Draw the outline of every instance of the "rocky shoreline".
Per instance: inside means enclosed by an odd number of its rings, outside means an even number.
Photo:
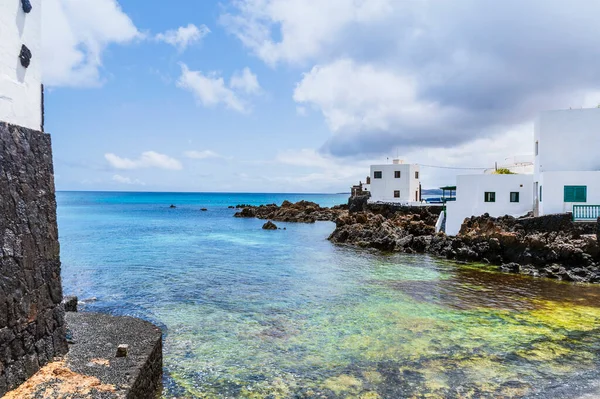
[[[284,201],[280,207],[274,204],[255,206],[242,204],[235,207],[242,210],[237,212],[233,216],[240,218],[252,218],[265,219],[273,221],[308,223],[314,223],[317,221],[334,221],[347,210],[347,206],[343,205],[335,206],[331,208],[322,207],[313,202],[307,201],[300,201],[296,203],[292,203],[288,201]]]
[[[348,205],[324,208],[314,203],[303,201],[295,204],[285,201],[280,208],[274,204],[256,207],[238,206],[243,211],[236,213],[235,217],[252,217],[279,221],[313,223],[318,220],[335,221],[336,227],[328,238],[331,242],[363,248],[371,248],[387,252],[426,253],[452,260],[468,262],[477,262],[495,265],[501,271],[577,282],[600,283],[600,268],[599,223],[573,223],[569,214],[516,218],[508,216],[496,218],[485,215],[466,219],[458,236],[447,236],[442,233],[435,233],[435,225],[438,217],[443,208],[439,206],[419,207],[400,206],[388,204],[367,204],[365,197],[350,198]]]

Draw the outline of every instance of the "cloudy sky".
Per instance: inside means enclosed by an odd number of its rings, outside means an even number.
[[[46,130],[53,135],[56,181],[58,190],[234,191],[253,192],[343,192],[368,174],[368,165],[399,156],[408,162],[445,167],[490,167],[510,156],[531,153],[533,121],[538,111],[546,109],[594,107],[600,103],[600,37],[597,26],[600,3],[586,0],[293,0],[143,0],[90,0],[43,0],[44,76],[46,87]],[[453,183],[453,176],[466,170],[421,167],[424,188]]]

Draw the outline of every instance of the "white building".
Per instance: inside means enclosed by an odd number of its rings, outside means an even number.
[[[480,175],[457,176],[456,202],[447,203],[446,214],[446,234],[457,235],[465,218],[481,215],[487,213],[495,217],[507,215],[520,216],[532,211],[538,216],[572,212],[575,220],[595,220],[600,214],[600,157],[598,153],[600,146],[600,109],[589,109],[565,110],[542,112],[536,121],[532,146],[534,151],[533,173],[523,173],[511,175],[484,174]],[[529,172],[530,168],[523,161],[519,169],[507,168],[513,171]]]
[[[584,109],[547,111],[540,114],[536,121],[534,136],[535,165],[534,170],[534,213],[538,215],[572,212],[575,205],[600,205],[600,108]]]
[[[457,235],[465,219],[474,215],[478,216],[487,213],[491,216],[496,217],[507,215],[518,217],[523,215],[532,210],[533,198],[533,174],[481,174],[477,175],[465,175],[457,176],[456,201],[446,203],[446,235]]]
[[[41,51],[41,6],[42,0],[0,0],[0,121],[6,122],[36,130],[43,130],[42,84]]]
[[[404,164],[403,161],[395,159],[391,164],[377,165],[370,166],[370,175],[368,179],[366,189],[371,192],[370,202],[412,203],[416,202],[420,202],[421,194],[419,170],[419,166],[415,164]]]

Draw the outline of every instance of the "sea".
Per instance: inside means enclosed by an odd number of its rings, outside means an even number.
[[[80,310],[141,317],[158,325],[164,332],[164,398],[232,398],[256,399],[319,398],[336,399],[463,398],[563,398],[598,397],[600,376],[600,287],[499,273],[492,265],[462,264],[426,255],[394,254],[331,244],[327,239],[336,226],[330,222],[307,224],[275,222],[282,230],[262,230],[263,220],[234,218],[236,204],[256,205],[306,200],[329,206],[348,202],[346,194],[143,193],[108,192],[57,192],[64,294],[79,296]]]

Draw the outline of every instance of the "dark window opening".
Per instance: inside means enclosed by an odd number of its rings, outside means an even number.
[[[415,173],[415,179],[419,179],[419,173],[417,170]]]
[[[382,177],[382,171],[374,171],[374,179],[381,179]]]
[[[520,202],[520,193],[518,192],[511,192],[510,195],[510,202],[516,203]]]
[[[21,65],[26,68],[29,67],[32,54],[30,50],[24,45],[22,45],[21,51],[19,57]]]
[[[400,198],[400,192],[399,190],[395,190],[394,193],[394,198]]]
[[[30,13],[32,9],[32,6],[30,0],[21,0],[22,4],[22,8],[25,13]]]
[[[484,195],[484,201],[487,202],[495,202],[495,192],[485,192]]]
[[[401,178],[401,171],[395,171],[394,173],[394,177],[397,178]]]

